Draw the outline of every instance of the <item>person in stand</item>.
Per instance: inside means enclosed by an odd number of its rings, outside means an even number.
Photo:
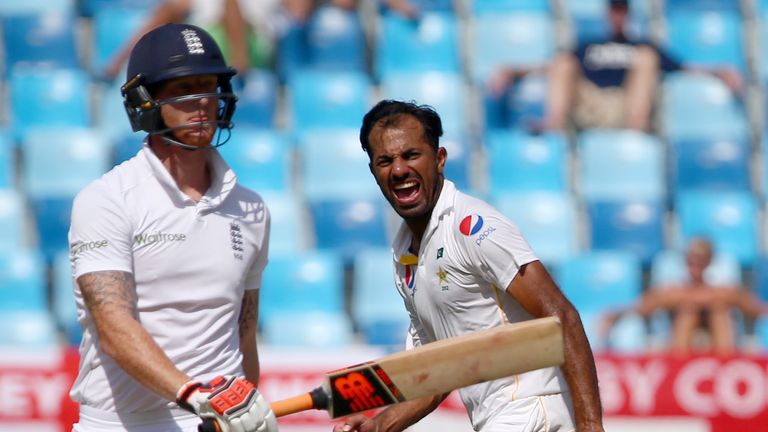
[[[534,124],[532,129],[564,131],[573,126],[577,131],[594,128],[624,128],[649,132],[653,131],[653,112],[655,108],[657,87],[663,73],[679,71],[715,75],[734,92],[739,93],[743,87],[743,76],[732,66],[713,68],[681,63],[650,41],[628,35],[629,0],[608,0],[608,36],[581,41],[574,50],[558,54],[550,63],[542,67],[530,69],[511,67],[499,67],[489,79],[488,88],[489,95],[497,98],[513,85],[514,81],[530,73],[543,73],[547,75],[549,87],[544,118],[541,124]]]
[[[258,294],[268,254],[270,218],[266,205],[258,194],[242,186],[215,148],[227,140],[236,101],[230,81],[236,70],[228,67],[216,42],[202,29],[193,25],[167,24],[150,31],[137,42],[129,59],[126,82],[122,87],[126,111],[134,130],[147,132],[143,147],[136,155],[85,187],[74,199],[69,239],[75,298],[82,330],[79,373],[69,395],[80,405],[80,416],[72,431],[140,431],[144,432],[197,431],[202,419],[209,430],[275,432],[279,429],[269,404],[257,389],[259,374],[257,343]]]
[[[118,76],[128,60],[134,45],[144,34],[161,25],[168,23],[181,23],[186,22],[203,28],[213,36],[230,64],[242,75],[252,68],[266,68],[271,67],[276,34],[278,32],[284,8],[280,0],[163,0],[150,10],[145,21],[111,58],[102,73],[104,78],[111,80]]]
[[[360,141],[369,158],[369,168],[383,195],[403,221],[393,243],[393,271],[395,282],[410,317],[407,346],[412,347],[508,323],[550,316],[558,317],[563,324],[565,363],[560,367],[547,368],[472,386],[459,390],[474,430],[485,432],[564,431],[603,432],[602,414],[594,360],[578,312],[560,290],[516,226],[489,204],[460,192],[443,174],[448,154],[438,141],[444,130],[439,116],[431,107],[395,100],[382,100],[365,115],[360,132]],[[382,410],[372,418],[362,414],[354,415],[335,425],[334,432],[387,432],[402,431],[434,410],[448,394],[398,404]]]
[[[626,308],[606,313],[601,323],[600,331],[604,338],[616,322],[626,313],[634,313],[649,319],[655,312],[666,312],[670,314],[671,322],[670,336],[666,350],[678,354],[689,354],[693,352],[708,352],[726,355],[733,354],[737,349],[733,311],[739,311],[749,318],[756,318],[763,314],[768,314],[768,306],[743,286],[714,285],[706,281],[705,272],[712,262],[713,250],[711,242],[706,237],[697,237],[690,240],[686,253],[685,259],[688,276],[687,280],[661,286],[652,286],[642,296],[637,303]]]

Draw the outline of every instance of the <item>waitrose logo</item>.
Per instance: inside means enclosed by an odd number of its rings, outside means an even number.
[[[180,233],[175,234],[171,233],[156,232],[154,233],[144,233],[136,235],[134,239],[136,243],[140,245],[157,243],[166,242],[181,242],[186,241],[186,234]]]
[[[71,251],[73,255],[77,255],[84,252],[105,247],[109,244],[107,240],[95,240],[97,241],[81,242],[77,242],[71,246]]]

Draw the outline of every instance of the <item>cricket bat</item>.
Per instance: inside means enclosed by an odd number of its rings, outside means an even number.
[[[561,324],[557,317],[547,317],[500,326],[430,343],[408,350],[388,355],[375,360],[326,373],[320,386],[306,393],[274,402],[270,405],[277,417],[313,409],[328,411],[331,420],[401,402],[444,393],[471,385],[538,369],[563,364],[564,358]]]

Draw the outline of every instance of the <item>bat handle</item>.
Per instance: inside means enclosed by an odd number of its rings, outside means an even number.
[[[311,409],[328,409],[329,402],[329,398],[323,387],[319,387],[311,391],[311,392],[278,401],[272,403],[271,407],[276,416],[279,417]]]
[[[202,422],[198,427],[198,432],[222,432],[218,424],[215,419],[209,418],[204,418]]]

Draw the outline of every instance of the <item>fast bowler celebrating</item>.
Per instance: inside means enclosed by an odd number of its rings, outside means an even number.
[[[269,214],[259,194],[243,187],[216,150],[229,136],[236,101],[229,81],[236,71],[226,65],[218,46],[207,32],[192,25],[166,24],[148,32],[134,46],[127,69],[127,80],[122,89],[125,107],[134,130],[148,132],[141,151],[88,186],[75,197],[69,238],[74,288],[83,335],[78,376],[70,395],[80,406],[80,420],[72,429],[77,432],[100,431],[140,431],[144,432],[197,431],[202,418],[215,423],[222,432],[277,432],[273,411],[257,389],[259,370],[256,337],[259,290],[268,252]]]
[[[370,160],[369,167],[384,196],[404,221],[394,240],[392,263],[395,281],[411,320],[407,344],[421,346],[489,328],[545,317],[557,317],[562,324],[565,363],[560,367],[548,367],[466,387],[459,391],[475,431],[490,432],[603,432],[602,418],[594,361],[578,313],[564,296],[514,224],[487,203],[462,193],[443,175],[448,152],[438,144],[443,131],[439,115],[432,108],[400,101],[386,100],[380,102],[365,115],[360,132],[360,141]],[[334,432],[385,432],[402,431],[435,409],[448,393],[444,393],[390,406],[371,418],[359,413],[335,426]]]

